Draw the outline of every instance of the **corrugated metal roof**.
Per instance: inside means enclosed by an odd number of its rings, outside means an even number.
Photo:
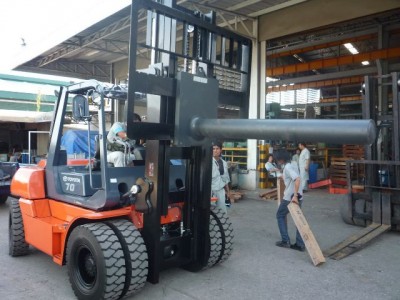
[[[53,112],[43,112],[14,110],[6,109],[8,110],[0,109],[0,118],[2,122],[13,122],[32,123],[51,122],[53,116]]]
[[[58,75],[62,74],[86,79],[93,78],[103,81],[109,81],[110,71],[110,64],[128,57],[128,46],[130,27],[130,5],[116,13],[86,29],[60,44],[46,51],[41,55],[31,60],[20,65],[18,69],[37,73],[44,72],[51,74]],[[212,10],[217,11],[217,24],[236,22],[239,16],[240,21],[247,19],[252,19],[260,12],[267,9],[272,10],[281,8],[281,5],[294,5],[308,0],[210,0],[206,1],[202,0],[181,0],[176,3],[188,9],[195,10],[197,9],[203,12],[208,12]]]

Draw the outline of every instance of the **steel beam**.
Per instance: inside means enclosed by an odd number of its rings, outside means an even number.
[[[84,38],[82,42],[78,44],[68,45],[40,59],[38,63],[38,67],[42,67],[61,58],[81,50],[83,48],[92,45],[97,42],[119,31],[126,29],[130,27],[130,15],[110,25],[105,27],[100,30],[95,32]]]
[[[278,50],[272,51],[267,51],[268,59],[272,59],[291,55],[303,53],[311,51],[333,47],[342,45],[346,43],[351,43],[359,41],[370,40],[377,37],[377,29],[373,30],[369,30],[375,33],[366,34],[354,37],[349,37],[345,38],[341,36],[340,39],[336,39],[333,41],[328,41],[321,43],[321,41],[316,42],[311,45],[307,44],[302,44],[302,46],[297,45],[296,47],[290,47],[293,49],[282,48]]]
[[[285,79],[274,81],[267,82],[265,86],[271,86],[296,84],[310,82],[314,82],[318,81],[336,79],[341,78],[345,78],[359,76],[363,76],[371,74],[377,74],[377,67],[367,67],[365,68],[361,68],[353,70],[336,72],[307,76]],[[400,65],[397,66],[400,68]]]
[[[38,72],[55,75],[62,76],[79,77],[85,79],[94,79],[105,82],[108,82],[113,79],[111,78],[110,65],[105,63],[97,63],[99,62],[90,63],[82,61],[83,62],[79,62],[69,61],[64,59],[62,60],[57,60],[53,62],[48,64],[44,68],[39,68],[33,63],[24,64],[16,69],[20,71],[34,72]]]
[[[343,104],[343,102],[351,102],[349,103],[356,101],[360,103],[361,103],[362,97],[360,93],[359,95],[341,96],[340,99],[341,104]],[[325,98],[321,99],[321,103],[332,103],[337,102],[337,97],[323,97]]]
[[[299,108],[304,109],[308,106],[317,107],[329,107],[338,105],[334,102],[322,102],[318,103],[308,103],[300,104],[286,105],[282,106],[282,108],[289,109],[294,109]],[[354,100],[354,101],[341,102],[341,106],[354,105],[361,105],[362,103],[362,101],[358,101]],[[360,113],[352,114],[350,115],[361,115],[361,111]],[[349,116],[349,114],[342,114],[342,116],[346,116],[345,115]],[[324,118],[326,116],[328,116],[324,114]]]
[[[296,5],[300,3],[308,1],[309,0],[288,0],[276,5],[268,7],[268,8],[260,10],[256,12],[249,14],[249,16],[254,18],[266,14],[270,13],[274,11],[280,10],[291,6]]]
[[[271,68],[266,70],[267,76],[272,77],[286,74],[302,72],[309,71],[316,69],[316,70],[334,67],[345,65],[361,63],[363,61],[373,61],[379,59],[386,59],[398,57],[400,56],[400,47],[396,47],[394,48],[390,48],[352,55],[341,56],[339,57],[316,60],[304,63],[289,65],[284,66],[280,67]]]
[[[294,90],[309,88],[319,88],[328,86],[347,85],[351,84],[355,84],[363,82],[363,77],[358,76],[356,77],[352,77],[335,79],[319,81],[302,83],[291,85],[270,86],[268,88],[266,93]]]

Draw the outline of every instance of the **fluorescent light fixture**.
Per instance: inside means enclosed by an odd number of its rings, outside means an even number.
[[[365,66],[370,64],[369,61],[362,61],[362,63],[361,61],[362,65],[364,65]]]
[[[294,57],[299,60],[299,61],[304,63],[305,62],[304,59],[303,59],[299,56],[297,54],[293,54]]]
[[[354,55],[354,54],[358,54],[359,52],[351,43],[347,43],[343,45],[348,49],[348,51]]]
[[[266,82],[271,82],[279,80],[278,78],[266,77]]]

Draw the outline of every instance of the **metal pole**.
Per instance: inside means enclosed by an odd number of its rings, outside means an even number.
[[[194,118],[191,123],[191,131],[194,137],[200,138],[204,137],[224,139],[239,139],[243,138],[254,139],[270,139],[290,141],[323,142],[339,144],[371,144],[375,141],[377,134],[375,123],[371,120],[298,120],[276,119],[272,120],[266,119],[206,119]]]
[[[31,134],[34,133],[38,134],[45,133],[49,134],[51,132],[47,131],[29,131],[28,134],[28,164],[31,164]]]

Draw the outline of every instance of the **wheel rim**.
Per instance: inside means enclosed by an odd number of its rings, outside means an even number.
[[[97,277],[96,261],[90,249],[84,246],[80,246],[77,250],[76,261],[75,259],[76,267],[76,276],[81,286],[87,289],[91,289],[95,285]]]

